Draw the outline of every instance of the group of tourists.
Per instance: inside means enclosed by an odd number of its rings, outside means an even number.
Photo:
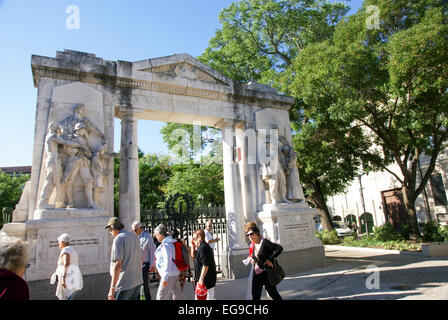
[[[195,300],[215,300],[215,291],[217,276],[213,247],[221,239],[212,237],[212,222],[207,221],[205,228],[196,230],[193,234],[191,245],[187,246],[184,240],[180,239],[176,229],[169,233],[167,227],[161,224],[156,227],[152,235],[136,220],[132,225],[132,232],[126,230],[118,217],[110,218],[105,227],[114,238],[111,249],[110,284],[108,295],[108,300],[151,300],[149,281],[150,274],[156,271],[159,277],[159,284],[156,296],[156,300],[185,300],[184,289],[189,270],[193,271]],[[282,299],[275,285],[271,281],[268,271],[273,270],[276,263],[276,259],[283,250],[281,246],[262,237],[256,224],[252,222],[245,225],[245,231],[251,243],[247,263],[252,265],[248,283],[248,299],[260,300],[263,286],[274,301]],[[0,299],[25,300],[29,299],[29,288],[23,277],[30,261],[30,245],[25,241],[11,238],[3,234],[0,238]],[[51,277],[50,283],[56,284],[56,296],[61,300],[72,300],[83,287],[83,280],[78,261],[78,253],[70,244],[70,236],[65,232],[57,238],[60,251],[56,272]],[[190,257],[194,267],[190,270]]]
[[[190,267],[190,256],[194,261],[194,280],[195,288],[203,288],[198,291],[196,296],[210,300],[214,300],[214,292],[217,276],[213,250],[206,241],[205,231],[201,229],[196,230],[193,234],[192,246],[187,246],[183,240],[179,238],[177,229],[168,234],[167,226],[160,224],[154,229],[153,236],[143,228],[140,222],[135,221],[132,225],[133,232],[126,231],[119,218],[111,218],[106,227],[114,238],[111,251],[111,281],[108,296],[108,300],[136,300],[140,299],[151,300],[149,281],[149,274],[156,270],[159,277],[159,285],[156,296],[156,300],[185,300],[184,288]],[[207,222],[206,226],[211,228],[211,222]],[[213,243],[220,240],[217,238],[213,238]],[[154,237],[158,245],[154,244]],[[206,295],[200,294],[206,291]]]

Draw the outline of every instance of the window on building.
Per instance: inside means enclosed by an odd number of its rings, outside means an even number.
[[[434,196],[434,200],[436,205],[448,205],[447,197],[446,196],[446,192],[443,181],[442,176],[439,172],[435,174],[431,175],[430,179],[431,183],[431,188]]]

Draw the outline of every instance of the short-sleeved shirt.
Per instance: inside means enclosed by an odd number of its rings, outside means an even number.
[[[211,243],[208,243],[209,241],[214,239],[212,232],[210,232],[210,231],[206,229],[204,230],[205,234],[205,239],[206,241],[213,250],[215,246],[215,242]]]
[[[155,263],[155,252],[156,248],[153,239],[149,233],[148,231],[144,230],[139,236],[140,246],[142,250],[142,257],[143,263],[150,263],[151,268]]]
[[[209,289],[215,287],[217,278],[216,273],[216,264],[215,264],[213,251],[209,245],[204,241],[202,241],[196,252],[194,263],[195,271],[195,282],[198,283],[201,272],[203,266],[209,266],[208,271],[204,279],[204,284],[208,290]]]
[[[61,250],[60,255],[58,261],[58,266],[64,266],[62,259],[63,254],[67,254],[70,255],[70,264],[79,265],[78,259],[79,260],[77,251],[72,247],[70,246],[66,246]]]
[[[142,252],[139,239],[134,233],[122,230],[113,241],[111,253],[111,273],[112,269],[113,261],[122,260],[122,269],[116,285],[116,291],[128,290],[134,288],[143,283],[141,268],[142,270]]]

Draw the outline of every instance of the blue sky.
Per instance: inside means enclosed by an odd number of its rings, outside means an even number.
[[[35,114],[37,90],[33,85],[30,62],[32,54],[54,57],[56,52],[68,49],[93,53],[106,60],[118,60],[135,61],[181,53],[187,53],[193,56],[198,56],[207,48],[209,39],[214,35],[215,30],[219,28],[218,15],[221,10],[231,4],[235,0],[167,0],[163,1],[145,0],[0,0],[0,167],[31,165],[33,148]],[[153,121],[139,121],[139,145],[144,152],[168,153],[161,137],[160,128],[165,124]],[[71,30],[66,27],[67,7],[71,5],[76,5],[80,11],[80,30]],[[350,3],[353,12],[361,6],[362,0],[355,0]],[[117,120],[115,150],[119,148],[119,124]]]

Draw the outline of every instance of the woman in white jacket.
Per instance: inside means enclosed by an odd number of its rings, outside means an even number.
[[[173,244],[173,240],[168,234],[166,227],[161,223],[154,231],[154,235],[160,244],[155,251],[156,265],[157,270],[160,276],[160,284],[158,290],[156,300],[169,300],[173,295],[175,300],[185,300],[182,290],[181,290],[178,278],[179,276],[179,271],[174,262],[175,260],[175,249]]]
[[[58,237],[58,245],[61,251],[58,261],[58,267],[52,277],[51,282],[53,285],[57,281],[56,296],[61,300],[73,300],[76,293],[83,288],[83,281],[78,262],[78,254],[74,248],[70,246],[70,238],[68,234],[64,233]]]

